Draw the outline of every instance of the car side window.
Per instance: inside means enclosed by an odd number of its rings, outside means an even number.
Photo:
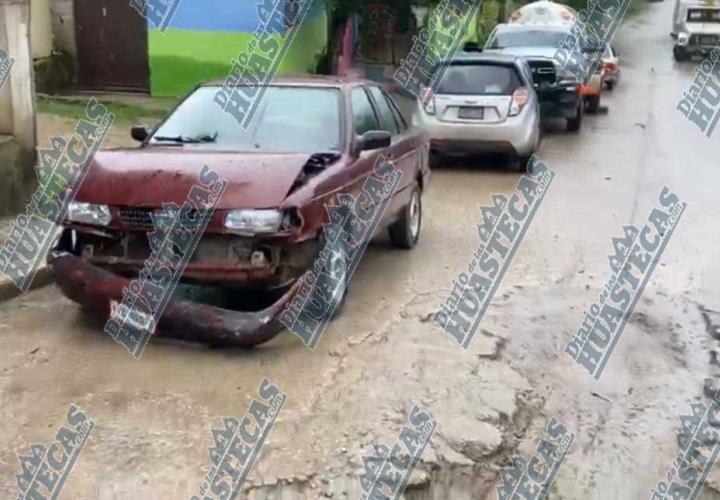
[[[355,87],[351,93],[351,102],[356,135],[362,135],[366,132],[379,129],[378,120],[369,98],[363,87]]]
[[[390,106],[385,98],[381,89],[376,86],[370,86],[369,89],[377,108],[381,122],[381,129],[389,132],[394,136],[399,134],[399,128]]]
[[[400,111],[395,102],[387,93],[383,92],[383,94],[389,105],[395,118],[400,133],[404,133],[408,127]]]

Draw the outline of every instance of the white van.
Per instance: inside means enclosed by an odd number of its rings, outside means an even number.
[[[673,54],[676,61],[687,61],[694,55],[705,55],[720,42],[720,6],[716,0],[676,0],[673,16],[673,28],[672,35],[675,40]]]

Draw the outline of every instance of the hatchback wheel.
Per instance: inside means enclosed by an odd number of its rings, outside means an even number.
[[[430,151],[429,156],[429,166],[432,168],[436,168],[441,166],[443,159],[442,153]]]
[[[525,173],[527,172],[528,164],[531,158],[534,153],[529,153],[531,154],[515,157],[512,161],[512,165],[516,171],[520,172]]]
[[[412,189],[409,203],[401,211],[400,218],[389,227],[389,235],[392,245],[398,248],[405,249],[412,249],[416,244],[419,238],[422,220],[422,207],[419,186],[415,184]]]

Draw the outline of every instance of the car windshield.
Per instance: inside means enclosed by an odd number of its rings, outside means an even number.
[[[150,142],[156,144],[195,142],[212,144],[214,148],[259,152],[296,152],[309,153],[341,151],[341,96],[338,89],[283,86],[271,86],[267,87],[249,127],[245,131],[230,113],[222,109],[214,100],[221,87],[209,86],[199,88],[186,99],[159,128],[153,135]],[[243,87],[238,87],[238,92],[243,93]]]
[[[438,94],[485,95],[511,95],[521,84],[515,69],[511,66],[495,64],[480,63],[456,63],[447,67],[437,90]]]
[[[720,23],[720,10],[706,9],[688,9],[687,16],[687,21],[691,22]]]

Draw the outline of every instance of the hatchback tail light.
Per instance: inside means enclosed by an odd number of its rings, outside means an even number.
[[[515,21],[521,17],[521,13],[518,9],[511,14],[510,19],[511,21]]]
[[[509,116],[514,116],[518,115],[529,100],[529,93],[527,89],[523,87],[519,87],[513,93],[510,105]]]
[[[435,113],[435,102],[434,95],[431,88],[425,87],[421,92],[420,96],[421,104],[427,114],[434,115]]]
[[[561,16],[563,20],[570,21],[573,17],[572,13],[568,10],[567,9],[563,9],[561,12]]]

